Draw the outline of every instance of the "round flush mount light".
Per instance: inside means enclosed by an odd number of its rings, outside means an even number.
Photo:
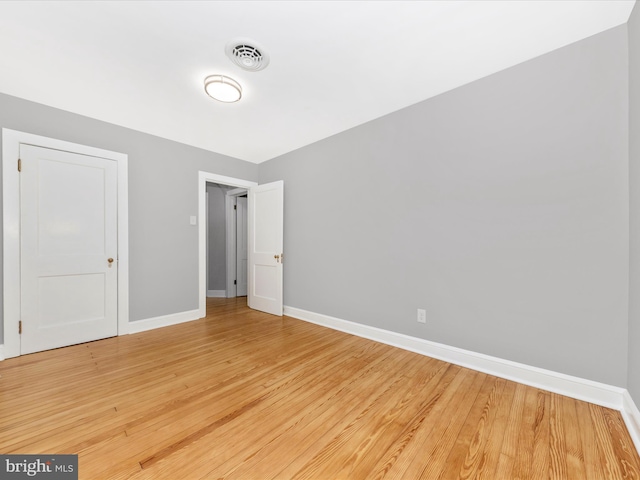
[[[205,88],[205,92],[212,98],[221,102],[228,103],[236,102],[242,98],[242,89],[239,83],[229,77],[222,75],[211,75],[206,77],[204,82]]]

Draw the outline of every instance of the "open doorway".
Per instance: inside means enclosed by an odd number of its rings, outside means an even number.
[[[247,189],[207,182],[206,189],[207,224],[206,228],[207,236],[206,242],[207,254],[207,297],[221,297],[230,298],[247,295],[247,260],[248,256],[247,245]]]
[[[207,291],[207,198],[206,191],[207,183],[212,183],[246,189],[248,193],[247,200],[247,240],[248,254],[247,303],[251,308],[279,316],[283,315],[283,272],[284,204],[283,200],[284,184],[282,180],[259,185],[255,182],[223,176],[207,172],[198,171],[198,219],[199,301],[198,318],[206,317]]]

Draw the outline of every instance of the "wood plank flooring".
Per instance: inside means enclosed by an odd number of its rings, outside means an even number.
[[[279,318],[247,309],[244,299],[209,299],[206,319],[147,332],[33,354],[0,362],[0,453],[78,453],[80,479],[320,479],[640,479],[640,460],[618,412],[286,317]]]

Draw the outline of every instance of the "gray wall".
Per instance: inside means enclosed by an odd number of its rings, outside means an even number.
[[[189,225],[188,217],[197,213],[197,169],[260,182],[285,179],[285,242],[288,260],[285,266],[285,304],[611,384],[628,387],[636,403],[640,403],[640,295],[637,288],[640,271],[640,165],[640,91],[640,15],[636,7],[628,26],[624,25],[273,160],[260,166],[23,100],[0,94],[0,126],[129,154],[131,288],[131,321],[197,309],[197,228]],[[415,322],[416,308],[427,309],[427,326]]]
[[[129,154],[129,203],[130,291],[130,320],[132,321],[198,309],[198,266],[197,227],[189,225],[189,216],[198,214],[197,196],[198,170],[256,181],[259,167],[250,163],[60,110],[9,96],[0,94],[0,127],[12,129]]]
[[[260,165],[260,182],[285,179],[285,304],[466,349],[619,386],[627,383],[628,247],[628,112],[627,27],[623,25],[283,156]],[[416,308],[427,309],[427,325],[416,323]]]
[[[225,201],[225,192],[230,188],[214,184],[207,184],[208,202],[208,244],[207,248],[208,256],[208,290],[226,290],[226,224]]]
[[[630,278],[629,335],[628,339],[629,353],[628,389],[636,404],[640,406],[640,8],[636,3],[628,24],[629,47],[630,109],[630,141],[629,158],[630,180]]]

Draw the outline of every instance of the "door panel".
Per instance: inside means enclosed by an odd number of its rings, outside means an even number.
[[[255,284],[255,296],[270,299],[275,299],[278,294],[278,290],[277,286],[278,280],[278,275],[277,268],[274,268],[270,265],[255,265],[254,269],[256,281]]]
[[[249,256],[249,282],[248,303],[251,308],[281,316],[283,309],[283,266],[282,262],[283,244],[283,182],[280,181],[254,187],[249,190],[248,224]]]
[[[64,275],[40,277],[38,283],[39,309],[38,322],[39,328],[44,329],[71,324],[87,320],[104,318],[106,314],[105,309],[105,274],[87,274],[85,275]],[[76,295],[71,296],[67,292],[81,292],[85,292],[86,296],[80,297]],[[63,303],[59,300],[63,298]]]
[[[21,354],[54,348],[117,335],[117,163],[111,160],[21,144],[22,171],[20,176],[21,226],[21,316],[22,323]]]
[[[45,257],[60,255],[70,255],[100,253],[105,252],[104,217],[104,209],[94,209],[104,200],[105,190],[104,170],[95,167],[61,162],[40,158],[37,162],[38,214],[40,218],[38,225],[38,252]],[[30,168],[24,172],[30,174]],[[71,180],[77,176],[78,181]]]

